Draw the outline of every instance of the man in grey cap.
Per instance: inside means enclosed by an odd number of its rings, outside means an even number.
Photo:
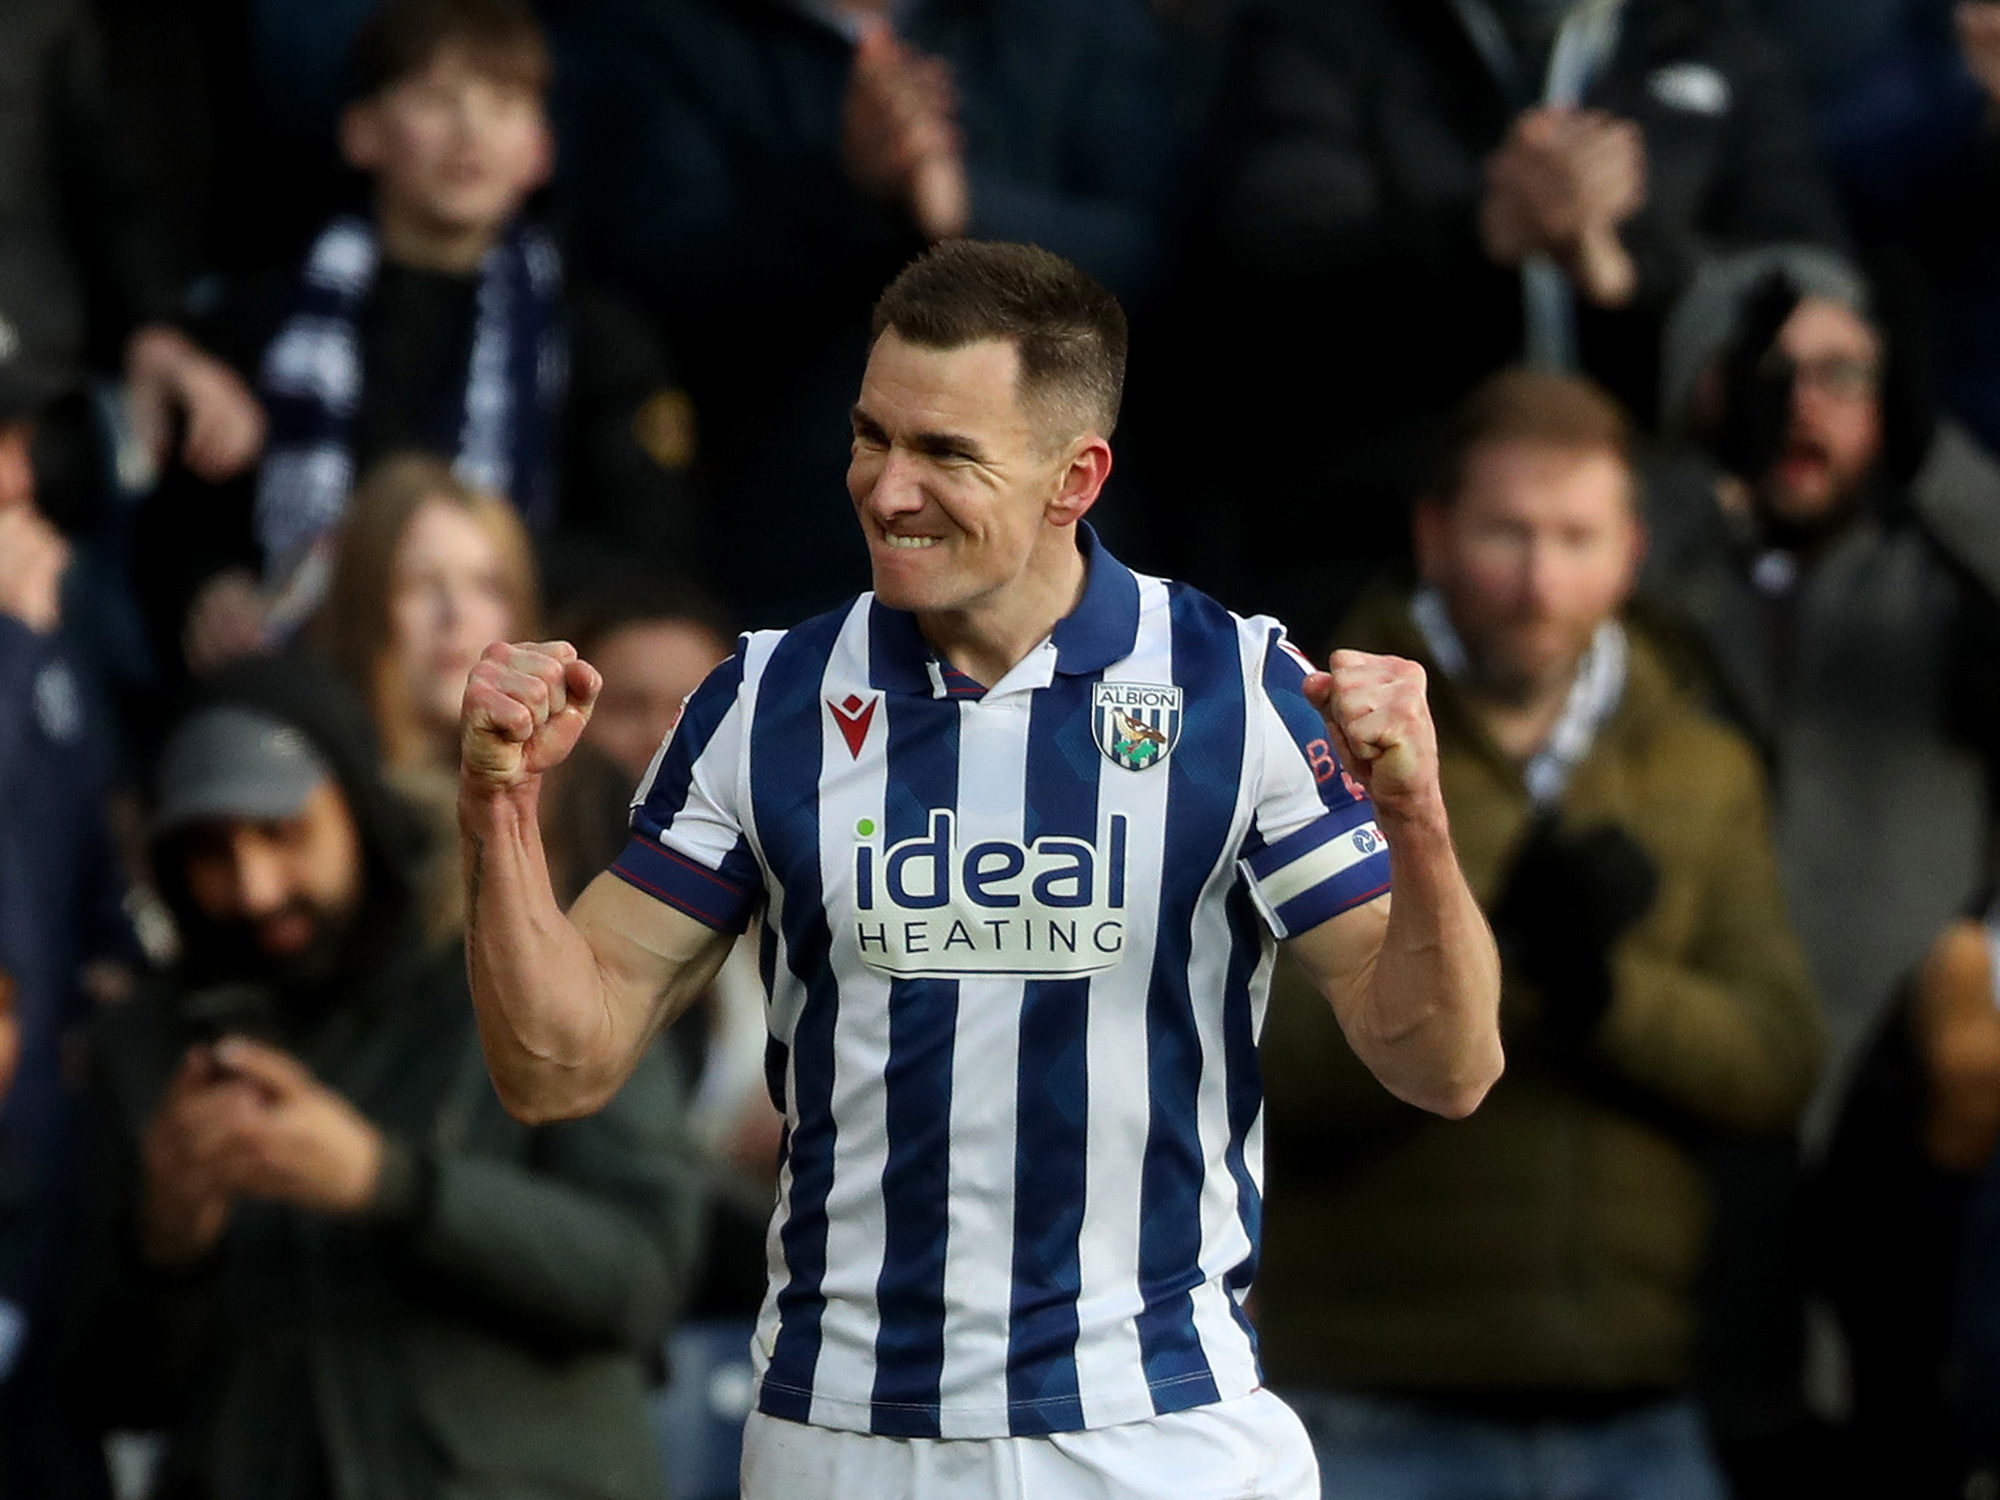
[[[606,1119],[529,1131],[505,1115],[484,1072],[458,946],[425,941],[413,896],[419,825],[383,785],[364,712],[328,673],[305,659],[247,660],[207,680],[165,740],[152,828],[156,877],[182,937],[178,962],[104,1017],[96,1040],[108,1120],[100,1149],[113,1190],[99,1203],[85,1292],[74,1305],[71,1385],[93,1426],[164,1428],[168,1442],[159,1493],[280,1500],[534,1490],[613,1500],[657,1500],[661,1485],[642,1389],[682,1290],[699,1224],[676,1084],[664,1055],[652,1057]]]

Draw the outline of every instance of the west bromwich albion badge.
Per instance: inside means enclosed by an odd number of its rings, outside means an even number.
[[[1116,764],[1131,771],[1142,771],[1165,760],[1177,742],[1182,722],[1183,690],[1177,686],[1122,682],[1099,683],[1093,687],[1093,728],[1100,750]]]

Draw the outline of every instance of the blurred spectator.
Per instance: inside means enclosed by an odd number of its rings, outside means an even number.
[[[76,1314],[74,1397],[103,1425],[167,1431],[159,1497],[561,1493],[635,1500],[663,1495],[642,1389],[686,1280],[699,1214],[688,1187],[673,1069],[655,1052],[605,1113],[580,1122],[525,1128],[502,1110],[482,1067],[457,944],[423,944],[411,900],[416,828],[379,778],[365,717],[336,682],[304,661],[260,657],[214,677],[171,731],[161,760],[154,852],[160,884],[182,925],[184,959],[130,1005],[108,1016],[99,1038],[106,1166],[94,1276]]]
[[[1994,1461],[1993,1303],[1994,1143],[2000,1126],[2000,1007],[1993,945],[2000,936],[2000,915],[1982,900],[1975,915],[1953,919],[1899,993],[1854,1071],[1820,1174],[1815,1230],[1819,1268],[1845,1338],[1848,1408],[1845,1414],[1842,1482],[1831,1487],[1834,1497],[1908,1496],[1912,1500],[1956,1500],[1982,1491],[1972,1472],[1975,1455]],[[1960,1349],[1954,1349],[1954,1291],[1972,1317],[1959,1314]],[[1976,1421],[1961,1434],[1953,1410],[1961,1404]]]
[[[603,551],[658,559],[683,551],[691,522],[684,479],[693,441],[687,407],[644,323],[600,298],[566,289],[556,247],[522,216],[528,197],[547,177],[555,152],[543,105],[551,65],[542,32],[523,0],[392,0],[370,16],[355,45],[356,97],[340,118],[345,159],[372,179],[372,212],[338,217],[323,230],[283,295],[252,285],[220,320],[257,374],[272,426],[249,521],[266,579],[261,587],[227,546],[209,554],[201,536],[183,571],[209,576],[193,606],[185,641],[196,667],[285,636],[314,605],[325,580],[327,546],[356,478],[389,453],[413,449],[448,459],[465,482],[511,499],[530,529],[581,572]],[[198,494],[178,500],[182,517],[209,501]]]
[[[38,507],[31,451],[37,418],[64,383],[19,355],[0,359],[0,1334],[0,1494],[62,1496],[87,1479],[90,1463],[52,1410],[45,1317],[72,1254],[86,1111],[65,1060],[91,1012],[91,987],[108,998],[136,950],[120,906],[124,888],[104,817],[112,757],[58,632],[70,544]]]
[[[1670,421],[1694,435],[1712,459],[1687,483],[1662,488],[1645,588],[1663,610],[1686,619],[1715,701],[1763,746],[1774,772],[1776,838],[1792,914],[1826,1005],[1830,1062],[1811,1132],[1820,1136],[1853,1057],[1901,977],[1915,968],[1932,939],[1985,882],[2000,731],[1993,666],[2000,643],[2000,470],[1952,423],[1937,425],[1910,399],[1903,361],[1872,319],[1867,286],[1840,261],[1809,250],[1775,249],[1720,264],[1704,276],[1673,320],[1664,398]],[[1893,724],[1894,752],[1885,760],[1882,732]]]
[[[84,0],[26,0],[0,8],[0,53],[6,86],[0,89],[0,305],[0,358],[19,352],[74,375],[90,370],[123,378],[133,438],[157,461],[176,445],[188,465],[211,480],[237,473],[254,458],[263,435],[263,415],[237,375],[172,326],[180,310],[180,269],[138,178],[118,110],[103,77],[100,41]]]
[[[678,720],[685,699],[731,651],[733,638],[714,605],[684,581],[627,573],[605,577],[565,612],[563,635],[598,669],[604,681],[583,740],[617,761],[635,787]]]
[[[565,185],[583,250],[661,311],[685,355],[717,496],[701,571],[750,624],[788,623],[853,591],[865,576],[863,549],[839,499],[851,435],[847,415],[866,355],[869,311],[882,286],[928,242],[958,235],[1039,243],[1078,262],[1131,302],[1155,289],[1164,268],[1163,219],[1178,176],[1171,79],[1159,31],[1142,0],[923,0],[895,7],[882,0],[601,0],[565,9],[556,21],[564,63]]]
[[[1218,483],[1256,486],[1256,534],[1235,542],[1258,599],[1313,639],[1373,561],[1404,548],[1406,507],[1436,418],[1485,374],[1524,358],[1540,368],[1586,370],[1646,418],[1654,402],[1659,334],[1666,311],[1711,251],[1776,239],[1838,239],[1842,230],[1780,53],[1729,4],[1691,0],[1263,0],[1248,7],[1222,121],[1209,225],[1216,304],[1205,367],[1232,372],[1222,397],[1268,432],[1315,435],[1269,446],[1251,474],[1223,472]],[[1291,500],[1275,513],[1263,500],[1272,493]]]
[[[460,707],[468,674],[486,647],[496,641],[532,638],[540,633],[540,590],[531,543],[517,512],[506,501],[463,484],[445,461],[420,453],[387,458],[362,481],[338,534],[327,598],[308,630],[308,639],[366,702],[382,743],[387,776],[397,791],[419,811],[432,838],[420,890],[431,934],[458,933],[464,920],[456,818]],[[555,888],[565,903],[610,862],[625,843],[633,779],[605,755],[586,750],[564,765],[544,799],[545,836]]]
[[[1858,241],[1865,250],[1908,256],[1929,278],[1935,309],[1933,327],[1941,402],[1990,449],[2000,448],[2000,209],[2000,136],[1993,128],[2000,102],[2000,4],[1925,0],[1843,0],[1863,15],[1853,27],[1833,26],[1817,6],[1790,10],[1783,19],[1808,56],[1832,48],[1846,65],[1828,69],[1820,91],[1820,135]]]
[[[1511,372],[1480,386],[1457,415],[1438,489],[1416,512],[1422,588],[1370,594],[1342,643],[1411,656],[1427,666],[1455,844],[1500,938],[1508,1071],[1477,1112],[1461,1124],[1427,1120],[1374,1085],[1296,973],[1280,977],[1262,1050],[1270,1092],[1270,1187],[1258,1298],[1264,1367],[1314,1434],[1327,1494],[1385,1497],[1466,1494],[1721,1497],[1726,1491],[1690,1393],[1708,1196],[1695,1146],[1706,1134],[1788,1131],[1813,1086],[1820,1038],[1802,956],[1785,922],[1755,755],[1739,736],[1688,707],[1645,639],[1620,624],[1644,546],[1625,417],[1598,388],[1571,377]]]

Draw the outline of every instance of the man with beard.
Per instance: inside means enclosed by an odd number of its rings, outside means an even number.
[[[1421,1117],[1374,1084],[1299,974],[1280,962],[1265,1039],[1270,1176],[1258,1311],[1267,1373],[1313,1433],[1326,1495],[1418,1500],[1448,1495],[1703,1500],[1727,1493],[1691,1390],[1699,1321],[1696,1289],[1711,1206],[1695,1143],[1789,1132],[1813,1085],[1820,1043],[1813,999],[1773,867],[1761,778],[1750,746],[1684,701],[1656,652],[1621,620],[1644,546],[1626,418],[1600,389],[1576,378],[1515,371],[1482,384],[1455,415],[1445,470],[1416,514],[1419,589],[1380,589],[1364,600],[1340,644],[1416,658],[1429,672],[1444,795],[1461,861],[1499,940],[1509,1068],[1474,1117],[1445,1126]]]
[[[1761,744],[1773,773],[1775,837],[1794,919],[1826,1005],[1830,1066],[1807,1128],[1814,1140],[1841,1096],[1854,1057],[1896,984],[1983,882],[1992,821],[1994,596],[2000,569],[2000,472],[1963,430],[1928,413],[1891,303],[1878,313],[1866,283],[1841,260],[1813,249],[1787,247],[1726,260],[1704,276],[1675,315],[1667,337],[1664,413],[1704,454],[1696,485],[1662,486],[1644,592],[1686,623],[1716,703]]]
[[[653,1052],[605,1114],[574,1124],[527,1129],[505,1114],[486,1079],[457,948],[422,945],[411,884],[413,822],[382,785],[363,711],[324,673],[300,661],[250,661],[212,679],[166,740],[159,771],[154,854],[159,883],[179,921],[185,951],[175,970],[106,1020],[97,1054],[108,1113],[98,1252],[73,1328],[76,1397],[104,1427],[167,1430],[158,1496],[291,1500],[505,1491],[652,1500],[663,1492],[643,1391],[686,1277],[698,1224],[671,1067]]]

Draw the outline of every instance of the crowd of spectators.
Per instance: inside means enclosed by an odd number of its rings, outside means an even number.
[[[606,678],[591,732],[541,800],[555,889],[568,900],[621,848],[631,790],[735,627],[788,626],[868,584],[843,482],[874,297],[924,245],[959,236],[1040,243],[1110,285],[1133,315],[1133,373],[1102,530],[1129,560],[1286,622],[1301,650],[1389,650],[1427,667],[1455,838],[1502,947],[1508,1074],[1469,1121],[1424,1117],[1375,1085],[1299,974],[1278,965],[1267,1029],[1269,1195],[1255,1313],[1269,1379],[1307,1418],[1331,1496],[1962,1496],[2000,1471],[2000,0],[11,0],[0,8],[0,1495],[168,1500],[532,1494],[691,1500],[732,1493],[727,1372],[668,1342],[676,1318],[747,1345],[781,1134],[767,1091],[755,933],[602,1115],[532,1129],[506,1117],[483,1072],[458,949],[464,914],[455,808],[459,694],[488,642],[561,634]],[[695,1444],[660,1405],[696,1368],[722,1442]]]

